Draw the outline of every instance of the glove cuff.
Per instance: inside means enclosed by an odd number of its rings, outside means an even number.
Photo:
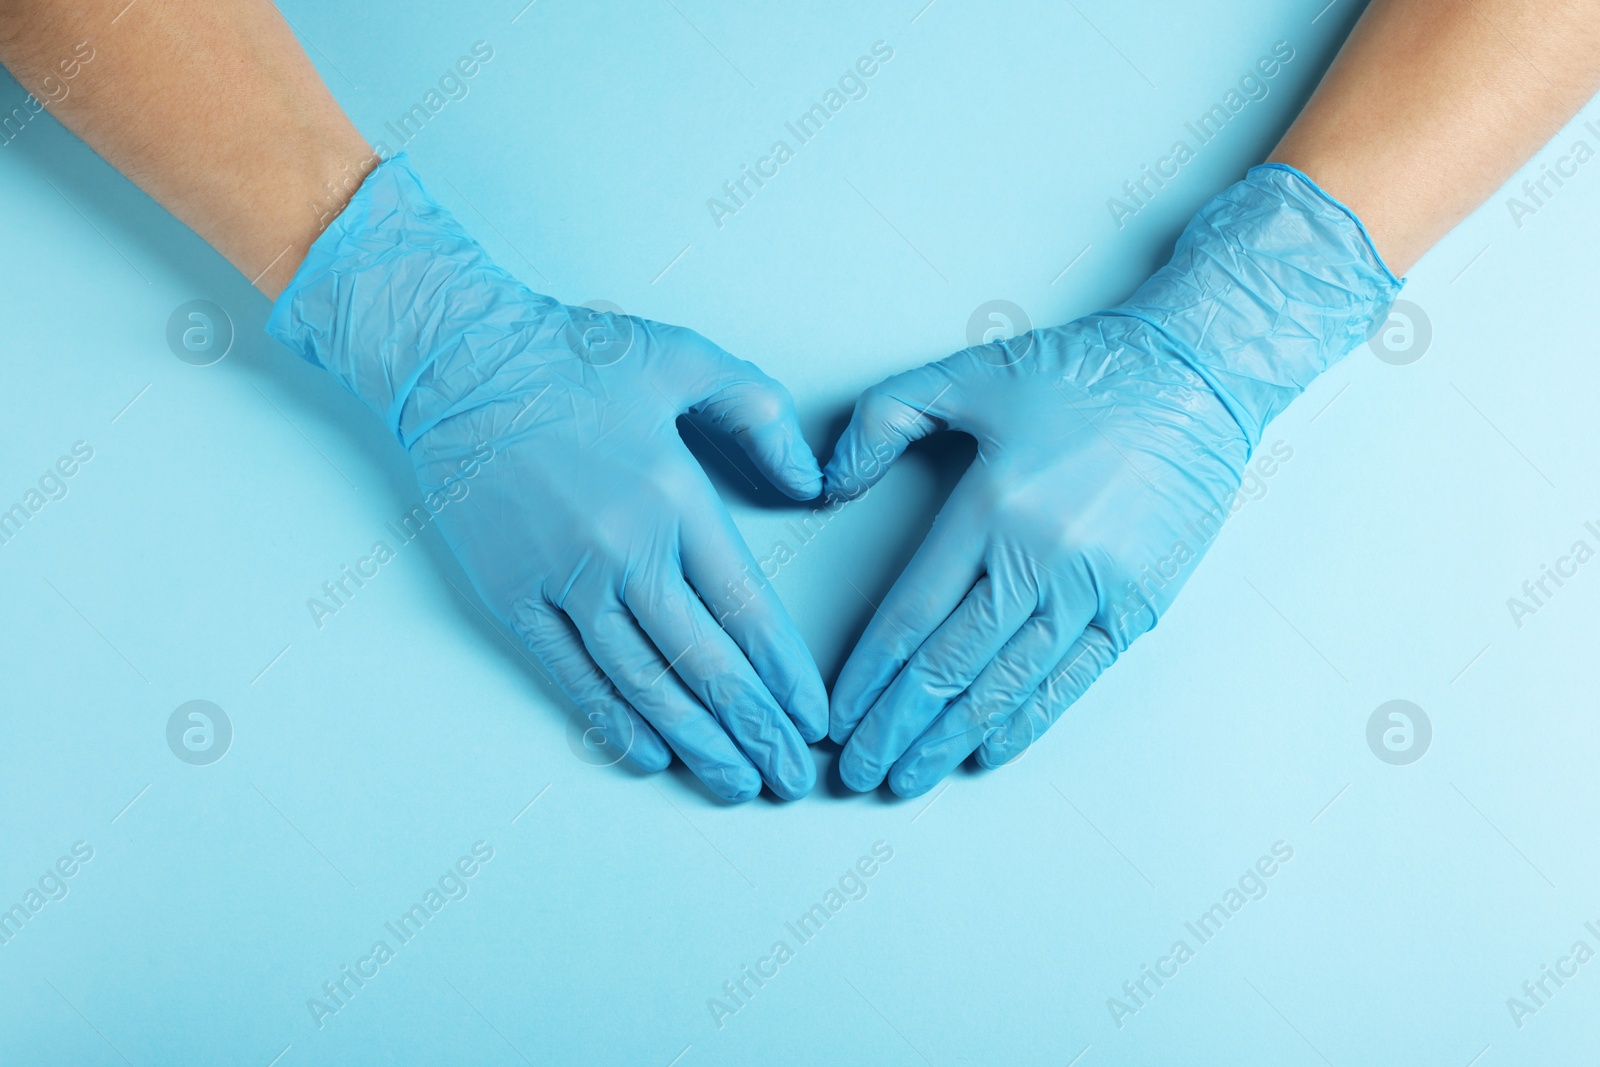
[[[291,281],[275,303],[266,327],[267,334],[326,371],[382,418],[392,434],[408,449],[425,431],[460,408],[474,387],[489,377],[504,356],[527,344],[544,332],[544,315],[558,303],[533,293],[494,263],[460,223],[430,196],[403,153],[382,162],[368,176],[341,213],[315,241]]]
[[[1312,380],[1364,340],[1383,319],[1403,284],[1383,263],[1358,217],[1299,171],[1278,162],[1254,166],[1243,179],[1210,201],[1190,222],[1178,240],[1172,258],[1114,312],[1142,319],[1168,336],[1178,355],[1209,383],[1237,421],[1253,451],[1267,423],[1301,393]]]

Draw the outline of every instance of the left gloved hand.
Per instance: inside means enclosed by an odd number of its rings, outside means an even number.
[[[821,478],[786,389],[756,368],[686,328],[567,305],[531,291],[499,267],[427,191],[402,155],[379,165],[312,249],[274,308],[270,332],[331,375],[380,416],[411,459],[441,530],[487,607],[536,655],[612,751],[648,770],[661,770],[674,751],[711,791],[726,801],[749,800],[766,784],[784,800],[804,796],[814,785],[815,765],[806,744],[826,731],[826,692],[804,641],[757,565],[711,483],[678,434],[684,414],[728,432],[772,483],[799,500],[815,496]]]
[[[1069,324],[970,349],[881,383],[863,394],[825,472],[826,492],[850,497],[876,481],[910,442],[942,429],[963,430],[978,439],[978,456],[940,513],[929,535],[873,617],[832,690],[830,735],[846,745],[838,768],[847,787],[867,791],[885,780],[902,797],[924,793],[976,750],[981,763],[996,767],[1016,757],[1165,611],[1228,515],[1243,472],[1266,424],[1320,372],[1365,338],[1401,285],[1383,265],[1357,219],[1297,170],[1269,163],[1213,200],[1187,227],[1170,261],[1121,306]]]

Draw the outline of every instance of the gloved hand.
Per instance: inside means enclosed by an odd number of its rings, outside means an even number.
[[[1399,288],[1353,214],[1292,168],[1268,163],[1211,201],[1184,230],[1171,260],[1121,306],[1068,324],[965,350],[874,386],[861,397],[824,475],[828,493],[854,496],[876,481],[911,441],[946,428],[974,435],[979,453],[938,516],[929,535],[871,620],[833,689],[830,734],[845,746],[839,767],[845,785],[867,791],[885,780],[902,797],[924,793],[975,750],[982,765],[996,767],[1018,756],[1140,635],[1155,625],[1229,514],[1244,468],[1268,421],[1381,321]]]
[[[443,532],[486,605],[524,641],[593,724],[643,769],[664,769],[673,750],[716,795],[733,802],[754,797],[764,779],[781,798],[797,798],[813,788],[816,768],[805,743],[826,733],[826,694],[812,656],[678,432],[675,420],[687,413],[731,433],[766,477],[797,500],[816,497],[822,480],[785,388],[689,329],[562,304],[532,292],[494,264],[451,215],[431,199],[402,156],[380,164],[313,247],[271,313],[270,334],[327,371],[383,418],[410,456]]]

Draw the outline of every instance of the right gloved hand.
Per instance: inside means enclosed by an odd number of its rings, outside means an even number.
[[[816,769],[806,745],[827,732],[827,698],[814,660],[675,426],[685,413],[728,431],[772,482],[796,500],[816,497],[822,480],[785,388],[689,329],[569,306],[532,292],[498,267],[425,190],[402,156],[379,165],[312,249],[273,309],[269,333],[326,370],[383,418],[410,455],[423,487],[440,500],[439,526],[486,604],[523,639],[594,726],[644,770],[663,769],[673,750],[716,795],[732,802],[753,798],[764,779],[778,796],[791,800],[811,791]]]

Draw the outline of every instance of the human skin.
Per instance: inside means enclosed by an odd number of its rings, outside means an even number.
[[[88,39],[96,51],[51,112],[99,154],[200,235],[266,295],[274,299],[292,278],[307,249],[379,160],[333,98],[287,24],[268,0],[118,0],[9,0],[0,6],[0,60],[27,89],[46,100],[45,81],[78,42]]]
[[[1390,269],[1403,276],[1435,243],[1501,186],[1600,89],[1600,3],[1595,0],[1375,0],[1367,8],[1312,97],[1269,158],[1300,169],[1356,213]]]

